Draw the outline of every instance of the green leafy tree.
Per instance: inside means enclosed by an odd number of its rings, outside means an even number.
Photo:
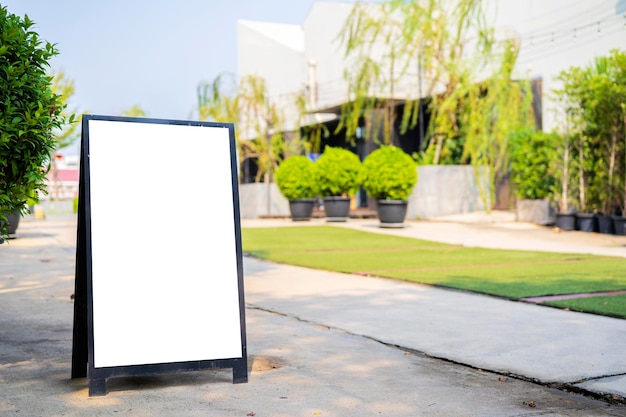
[[[572,67],[560,73],[558,79],[562,84],[560,88],[553,90],[565,113],[565,122],[568,127],[571,139],[571,152],[575,163],[571,174],[577,193],[579,210],[584,211],[600,211],[608,215],[618,206],[623,211],[626,206],[626,104],[626,53],[614,49],[609,55],[598,57],[586,67]]]
[[[421,97],[427,97],[431,118],[426,137],[428,145],[421,163],[439,164],[443,162],[470,163],[480,172],[489,175],[489,190],[482,189],[483,200],[493,197],[496,176],[501,175],[508,164],[508,131],[530,124],[531,118],[531,94],[526,82],[512,82],[512,74],[520,46],[514,38],[497,39],[487,21],[482,1],[474,0],[434,0],[426,1],[388,0],[379,5],[357,3],[340,35],[349,65],[345,75],[349,85],[350,101],[343,106],[340,126],[346,130],[348,136],[354,135],[362,117],[378,114],[370,119],[381,126],[383,133],[381,143],[393,143],[393,126],[399,116],[401,132],[419,125]],[[394,97],[400,93],[407,97],[402,114],[396,115]]]
[[[46,191],[46,167],[50,160],[50,156],[57,146],[54,132],[62,128],[67,119],[63,116],[64,105],[60,96],[52,90],[53,77],[48,75],[49,61],[58,52],[53,45],[40,39],[38,34],[32,28],[34,23],[26,16],[22,18],[9,12],[3,6],[0,10],[0,225],[2,236],[7,234],[7,215],[17,210],[26,212],[26,204],[29,199],[37,200],[37,193]]]
[[[56,149],[62,149],[71,145],[79,138],[80,134],[79,128],[81,119],[82,112],[75,109],[68,111],[67,106],[69,101],[75,92],[74,81],[66,77],[64,71],[59,71],[54,77],[52,81],[52,91],[57,95],[64,106],[61,115],[68,123],[63,125],[63,127],[55,131]]]
[[[198,109],[200,120],[211,120],[219,122],[227,122],[236,124],[236,137],[239,154],[240,162],[248,158],[256,159],[258,168],[255,182],[263,181],[269,184],[273,179],[275,171],[283,158],[290,155],[299,153],[300,143],[298,135],[288,136],[285,131],[285,118],[283,110],[274,102],[270,99],[265,80],[259,76],[249,75],[242,77],[238,83],[234,81],[234,76],[227,74],[221,74],[211,82],[201,84],[198,88]]]

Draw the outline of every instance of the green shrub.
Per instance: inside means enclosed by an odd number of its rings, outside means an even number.
[[[0,98],[0,178],[0,235],[6,235],[6,216],[16,210],[26,213],[29,198],[37,199],[37,191],[45,191],[46,166],[56,145],[56,141],[53,132],[64,124],[62,113],[64,106],[60,97],[52,92],[52,77],[46,74],[48,62],[57,52],[53,45],[40,39],[37,33],[31,30],[33,23],[27,16],[22,18],[8,12],[6,7],[0,7]]]
[[[349,150],[341,148],[336,148],[327,146],[322,154],[316,163],[315,177],[321,196],[348,196],[354,194],[361,184],[362,166],[358,156]]]
[[[394,200],[407,200],[411,194],[418,179],[417,174],[417,166],[411,157],[399,148],[392,146],[382,146],[374,151],[366,157],[363,163],[364,173],[363,187],[368,194],[375,199]]]
[[[554,168],[557,156],[556,150],[559,137],[557,133],[548,133],[527,129],[514,133],[511,137],[511,182],[514,186],[515,196],[519,199],[542,199],[550,197],[558,181],[555,175]]]
[[[283,196],[289,200],[315,197],[317,193],[317,189],[314,172],[315,170],[315,165],[310,159],[305,156],[291,156],[281,162],[276,171],[276,182],[279,189]]]

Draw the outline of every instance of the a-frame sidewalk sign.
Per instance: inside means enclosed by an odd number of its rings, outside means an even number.
[[[243,274],[236,149],[233,124],[91,115],[83,115],[82,126],[76,259],[72,371],[72,378],[88,377],[89,396],[106,395],[107,378],[220,368],[233,368],[233,383],[248,382]]]

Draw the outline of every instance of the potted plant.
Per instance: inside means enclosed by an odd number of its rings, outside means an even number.
[[[408,200],[418,179],[416,164],[411,157],[399,148],[394,146],[386,145],[377,149],[367,156],[363,163],[363,187],[368,194],[377,201],[377,212],[381,227],[401,227],[405,219],[407,210]]]
[[[569,134],[566,133],[561,136],[561,140],[559,144],[559,149],[558,156],[555,161],[557,168],[559,180],[555,187],[555,191],[554,195],[559,197],[557,204],[558,209],[555,220],[555,226],[561,230],[568,231],[576,230],[576,211],[574,207],[571,203],[572,199],[571,176],[572,161],[571,160],[571,139]]]
[[[0,221],[0,226],[6,227],[6,234],[4,237],[11,239],[14,239],[16,236],[16,232],[20,222],[21,216],[21,212],[18,210],[16,210],[6,216],[6,221]],[[0,243],[4,243],[4,238],[0,235]]]
[[[317,188],[314,175],[315,165],[310,159],[305,156],[298,155],[289,157],[280,163],[276,171],[276,183],[282,195],[289,200],[289,205],[291,217],[293,221],[305,221],[310,220],[315,203],[315,197],[317,193]]]
[[[323,200],[326,219],[328,221],[347,221],[350,209],[350,195],[354,194],[360,185],[361,180],[362,164],[358,156],[354,153],[346,149],[327,146],[316,163],[315,178],[317,184],[319,188],[319,192]]]

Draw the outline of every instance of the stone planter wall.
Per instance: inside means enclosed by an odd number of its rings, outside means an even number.
[[[409,197],[406,220],[425,219],[443,216],[467,213],[485,210],[478,188],[475,181],[474,168],[470,166],[446,165],[448,166],[431,165],[418,167],[418,181],[411,196]],[[266,184],[262,183],[240,184],[240,207],[242,219],[251,219],[270,216],[286,217],[290,216],[288,200],[281,195],[276,185],[272,182],[269,195],[270,205],[270,211],[267,207],[268,193]],[[488,190],[488,181],[485,177],[485,189]]]
[[[551,225],[555,223],[556,219],[555,211],[551,204],[548,200],[521,199],[516,201],[516,220],[523,222],[530,222],[542,225]]]
[[[248,184],[240,184],[239,192],[240,200],[240,215],[241,219],[254,219],[262,217],[290,217],[289,201],[281,194],[276,184],[271,182],[269,192],[269,194],[267,184],[263,183],[252,183]],[[269,209],[268,206],[268,199],[269,201]]]
[[[470,166],[446,165],[427,165],[418,167],[418,181],[409,200],[406,219],[426,219],[436,217],[482,211],[486,210],[476,183],[474,168]],[[488,191],[488,179],[484,178],[484,188]]]

